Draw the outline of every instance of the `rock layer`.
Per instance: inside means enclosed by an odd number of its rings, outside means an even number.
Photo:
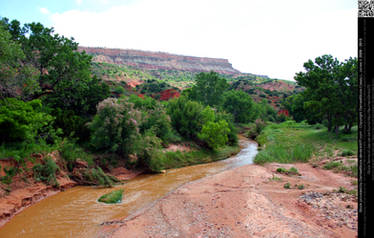
[[[137,68],[147,69],[178,70],[193,72],[206,72],[212,70],[222,74],[236,74],[240,73],[238,70],[234,69],[227,59],[200,57],[178,55],[161,52],[154,52],[137,50],[123,49],[95,48],[96,47],[79,47],[78,50],[94,56],[93,59],[94,62],[101,62],[115,64],[122,64],[136,67]]]

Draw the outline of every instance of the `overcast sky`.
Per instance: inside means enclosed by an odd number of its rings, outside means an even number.
[[[244,72],[266,75],[273,78],[292,80],[296,72],[303,70],[303,62],[324,54],[331,54],[341,60],[357,56],[357,1],[353,0],[67,0],[63,1],[41,0],[0,0],[0,16],[18,20],[22,23],[39,22],[48,27],[53,27],[57,33],[74,38],[81,46],[91,46],[158,51],[194,56],[226,58],[232,63],[234,68]]]

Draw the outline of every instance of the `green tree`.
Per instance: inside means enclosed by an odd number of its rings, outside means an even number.
[[[214,106],[220,106],[223,101],[223,94],[228,87],[229,86],[225,78],[221,77],[218,73],[212,71],[208,73],[203,72],[196,75],[196,84],[192,88],[188,95],[190,99],[198,101],[205,105]]]
[[[303,93],[299,93],[290,96],[286,98],[284,102],[282,104],[283,107],[288,110],[290,114],[296,122],[300,122],[304,120],[305,120],[310,124],[321,123],[322,121],[320,117],[316,117],[315,115],[304,108],[304,104],[306,100],[304,97]]]
[[[223,108],[228,112],[230,112],[234,117],[236,122],[242,123],[246,123],[254,120],[256,115],[253,105],[253,101],[251,97],[246,93],[242,91],[232,90],[225,92],[224,97]]]
[[[167,107],[167,111],[170,116],[172,125],[178,133],[184,137],[192,139],[196,139],[198,134],[201,130],[202,126],[205,122],[204,120],[204,116],[202,112],[205,108],[199,103],[194,101],[188,100],[186,97],[182,96],[178,98],[170,100]]]
[[[199,139],[200,139],[208,144],[208,146],[212,149],[216,149],[221,146],[224,146],[228,141],[228,134],[230,131],[227,121],[221,120],[217,122],[214,122],[210,121],[203,125],[201,132],[198,135]]]
[[[306,72],[300,72],[296,74],[295,79],[299,85],[305,87],[303,94],[305,99],[304,108],[316,117],[327,119],[327,125],[328,131],[332,131],[339,132],[339,126],[345,125],[346,132],[349,132],[356,118],[357,97],[357,60],[351,58],[342,63],[341,63],[330,55],[322,55],[324,56],[317,57],[314,62],[311,60],[303,64]]]
[[[53,121],[53,117],[43,112],[42,111],[42,106],[40,100],[34,100],[29,102],[25,102],[21,100],[14,98],[8,98],[0,101],[0,144],[7,142],[21,142],[26,141],[30,143],[34,142],[36,140],[43,135],[42,133],[44,128],[48,127]]]
[[[33,67],[39,71],[38,76],[38,81],[41,91],[33,95],[33,99],[42,96],[47,95],[52,104],[58,103],[57,107],[70,109],[81,113],[85,113],[95,108],[97,103],[103,99],[95,97],[95,93],[102,97],[104,92],[106,98],[109,95],[108,88],[100,84],[100,80],[96,78],[91,78],[91,56],[84,53],[77,52],[77,48],[78,44],[71,39],[55,34],[53,28],[47,28],[39,23],[35,23],[25,24],[21,29],[19,22],[15,20],[9,23],[5,17],[0,23],[12,34],[12,37],[21,48],[25,57],[24,61],[30,63]],[[89,97],[93,97],[96,99],[92,106]],[[96,87],[104,87],[101,92],[97,91]]]
[[[275,122],[277,114],[274,108],[264,99],[254,105],[254,108],[257,114],[256,118],[260,118],[262,120],[266,122],[268,121]]]
[[[7,97],[20,97],[25,99],[34,93],[38,92],[39,88],[36,80],[38,76],[36,69],[29,64],[24,62],[25,56],[23,52],[19,43],[13,41],[11,34],[6,30],[6,25],[0,20],[0,99],[3,99]]]
[[[81,129],[88,120],[95,114],[97,104],[101,101],[109,96],[109,87],[99,79],[91,76],[91,56],[77,51],[78,44],[71,39],[55,34],[53,28],[47,28],[39,23],[34,23],[26,24],[21,28],[19,21],[14,20],[10,22],[6,18],[2,18],[1,24],[8,33],[7,38],[15,41],[15,46],[20,47],[20,51],[14,56],[16,64],[21,59],[22,62],[15,65],[16,72],[26,72],[24,73],[15,73],[21,77],[9,76],[16,85],[23,85],[23,99],[27,100],[36,99],[42,99],[43,103],[51,108],[50,114],[55,114],[57,118],[55,126],[64,129],[65,135],[69,135],[72,132],[77,132],[77,130],[71,131],[70,121],[66,118],[65,114],[69,114],[73,117],[79,117],[77,125]],[[33,77],[25,77],[29,75],[33,75]],[[77,136],[81,136],[79,132]]]

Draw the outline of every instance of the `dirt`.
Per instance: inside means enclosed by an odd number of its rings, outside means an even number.
[[[114,176],[121,181],[125,181],[130,180],[143,173],[145,172],[142,170],[134,171],[136,170],[129,170],[124,167],[116,167],[118,168],[113,168],[109,173]]]
[[[98,237],[322,237],[332,237],[341,238],[356,237],[357,229],[357,202],[355,197],[349,194],[335,192],[340,186],[349,190],[356,188],[352,183],[352,178],[320,168],[314,168],[309,164],[279,164],[274,163],[263,166],[249,165],[230,170],[183,185],[156,202],[136,212],[132,215],[123,219],[104,223]],[[289,168],[296,167],[300,174],[291,176],[277,173],[276,169],[280,167]],[[290,183],[290,189],[283,188],[285,183]]]
[[[188,152],[192,150],[190,146],[189,145],[179,144],[169,144],[169,146],[163,150],[165,151],[169,151],[174,152],[179,151],[184,152]]]
[[[58,176],[57,180],[60,186],[59,187],[55,187],[45,184],[41,182],[36,182],[30,178],[26,183],[22,178],[13,178],[17,187],[16,189],[12,189],[10,193],[1,194],[0,199],[0,227],[10,220],[12,217],[26,208],[49,196],[53,195],[68,188],[70,188],[76,185],[76,183],[67,177],[63,176]]]

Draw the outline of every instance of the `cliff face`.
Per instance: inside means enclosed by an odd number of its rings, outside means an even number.
[[[240,73],[238,70],[234,69],[227,59],[198,57],[178,55],[160,52],[155,52],[135,50],[113,49],[105,48],[83,47],[79,47],[78,51],[84,51],[88,54],[93,55],[93,62],[102,62],[114,64],[122,64],[136,67],[142,69],[148,69],[179,70],[193,72],[206,72],[212,70],[222,74],[231,74],[231,75]]]

